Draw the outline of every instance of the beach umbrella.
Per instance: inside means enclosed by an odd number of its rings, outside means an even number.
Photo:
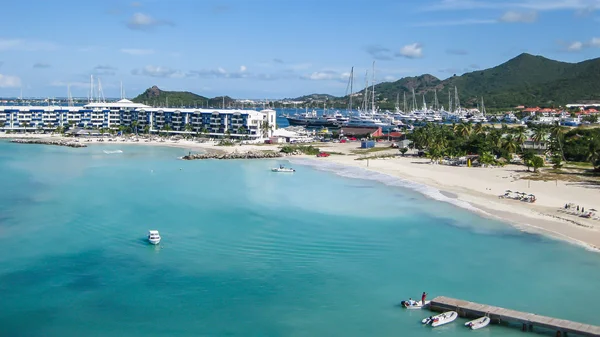
[[[589,210],[591,211],[597,211],[597,210],[592,208],[592,209]]]
[[[510,190],[506,190],[506,192],[513,192]]]

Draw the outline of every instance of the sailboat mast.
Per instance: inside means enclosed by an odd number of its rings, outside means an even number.
[[[372,80],[372,108],[371,112],[374,113],[375,111],[375,61],[373,61]]]
[[[349,103],[349,107],[350,113],[352,110],[352,105],[353,87],[353,67],[351,68],[350,79],[350,92]]]
[[[484,99],[482,95],[481,102],[481,112],[484,117],[486,114],[484,103]]]
[[[90,75],[90,90],[89,101],[91,104],[94,100],[94,86],[93,75]]]
[[[403,112],[406,113],[407,111],[406,93],[407,92],[403,92]]]
[[[437,95],[437,89],[434,89],[434,110],[439,110],[439,103]]]
[[[460,111],[460,104],[457,88],[455,85],[455,105],[456,109]]]
[[[363,98],[364,98],[363,100],[364,106],[363,111],[366,112],[368,105],[369,96],[368,87],[368,71],[367,69],[365,76],[365,86]]]

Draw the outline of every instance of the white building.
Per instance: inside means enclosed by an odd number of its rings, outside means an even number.
[[[258,111],[252,110],[153,108],[149,106],[123,99],[117,102],[103,103],[91,103],[81,107],[39,106],[0,106],[0,130],[19,132],[39,130],[51,131],[60,126],[65,127],[78,127],[92,129],[117,129],[122,126],[129,127],[140,132],[146,130],[153,133],[159,132],[172,133],[201,133],[217,137],[227,135],[240,138],[244,137],[257,138],[270,137],[276,128],[276,112],[272,110],[264,110]]]

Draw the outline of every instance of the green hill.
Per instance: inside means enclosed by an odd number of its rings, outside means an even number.
[[[394,82],[385,82],[375,85],[375,90],[379,107],[386,109],[393,108],[398,94],[400,95],[400,105],[403,105],[403,94],[406,93],[408,102],[412,101],[412,89],[415,89],[417,103],[420,107],[424,95],[428,105],[434,100],[433,90],[437,90],[439,103],[448,107],[448,90],[454,100],[454,86],[458,89],[461,105],[469,107],[474,106],[484,98],[486,107],[497,108],[507,108],[519,105],[551,107],[559,106],[579,101],[600,100],[600,58],[585,61],[578,63],[566,63],[524,53],[498,66],[489,69],[472,72],[442,80],[428,74],[416,77],[406,77]],[[339,97],[340,103],[348,97]],[[362,96],[362,90],[357,96]]]
[[[145,104],[152,106],[159,107],[208,107],[221,108],[224,104],[227,106],[235,101],[227,96],[218,96],[220,97],[209,98],[185,91],[164,91],[155,86],[153,86],[134,98],[132,101]]]

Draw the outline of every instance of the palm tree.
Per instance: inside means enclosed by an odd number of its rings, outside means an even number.
[[[477,123],[473,129],[473,133],[476,135],[479,135],[485,132],[484,128],[483,127],[482,123]]]
[[[469,138],[473,131],[473,129],[472,124],[468,123],[462,123],[458,125],[457,126],[457,130],[454,131],[464,138]]]
[[[145,125],[143,131],[144,129],[144,132],[145,134],[149,134],[150,130],[150,126],[149,125]]]
[[[137,121],[132,121],[131,126],[133,129],[137,137],[138,133],[138,128],[139,122]]]
[[[26,128],[28,127],[28,123],[27,122],[23,122],[22,121],[21,126],[26,132]]]
[[[169,133],[172,129],[170,125],[169,124],[165,124],[162,130],[166,132],[167,133]]]
[[[206,126],[203,126],[201,132],[202,134],[207,135],[209,134],[209,131]]]
[[[526,130],[526,128],[522,126],[519,126],[519,127],[515,129],[515,136],[514,138],[517,143],[522,147],[524,143],[527,139]]]
[[[560,153],[560,158],[564,161],[566,161],[564,154],[563,148],[564,138],[564,129],[558,122],[550,128],[550,135],[552,144],[556,147],[557,146]],[[555,150],[557,149],[552,149]]]
[[[541,145],[547,140],[547,134],[546,130],[542,127],[537,127],[536,129],[535,127],[534,133],[532,137],[532,139],[534,142],[534,149],[536,144],[539,144],[541,149]]]
[[[263,133],[263,137],[266,138],[268,137],[270,129],[271,131],[273,127],[268,121],[263,121],[261,124],[261,128]]]
[[[587,155],[588,159],[593,166],[596,171],[600,170],[600,138],[597,134],[587,139],[589,143],[587,151]]]
[[[518,145],[516,138],[512,135],[507,135],[507,136],[503,138],[502,144],[502,148],[506,150],[509,154],[515,153],[517,151]]]

